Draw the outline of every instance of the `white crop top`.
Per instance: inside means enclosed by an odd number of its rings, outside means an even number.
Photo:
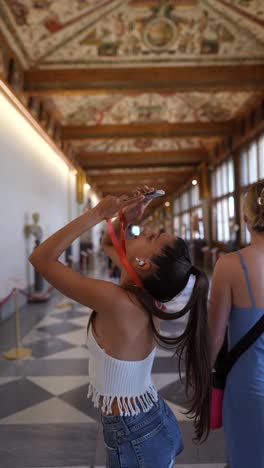
[[[89,365],[88,363],[89,379],[88,391],[87,398],[91,397],[95,407],[99,407],[99,398],[103,395],[103,401],[100,408],[108,415],[112,412],[111,408],[113,400],[116,396],[121,417],[122,416],[131,416],[139,414],[143,408],[143,412],[148,412],[152,407],[154,401],[158,401],[158,395],[157,390],[152,381],[151,372],[156,350],[156,346],[152,351],[144,360],[136,361],[125,361],[114,358],[108,355],[98,344],[94,336],[92,325],[90,323],[87,340],[87,346],[89,353]],[[142,409],[138,406],[137,402],[141,405]]]

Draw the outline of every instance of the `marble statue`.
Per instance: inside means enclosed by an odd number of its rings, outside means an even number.
[[[34,248],[38,247],[42,239],[43,235],[43,231],[40,225],[39,226],[39,221],[40,217],[38,212],[34,212],[32,215],[33,223],[31,224],[26,224],[24,228],[25,235],[27,238],[31,235],[33,235],[35,239],[35,246]],[[41,292],[43,289],[43,278],[40,273],[35,270],[34,268],[34,291],[37,292]]]

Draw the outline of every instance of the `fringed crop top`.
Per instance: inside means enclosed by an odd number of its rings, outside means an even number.
[[[105,350],[100,347],[95,339],[93,329],[91,324],[89,328],[87,340],[87,346],[89,353],[89,366],[88,364],[89,381],[87,398],[91,397],[95,407],[99,407],[100,396],[104,397],[100,407],[107,415],[112,413],[111,407],[114,399],[117,398],[118,407],[121,416],[133,416],[139,414],[142,410],[147,413],[153,406],[153,402],[158,401],[158,395],[157,390],[152,381],[151,374],[156,348],[143,360],[137,361],[125,361],[114,358],[106,354]],[[140,403],[141,408],[136,404]]]

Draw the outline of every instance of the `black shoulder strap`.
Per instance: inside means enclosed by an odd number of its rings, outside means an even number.
[[[264,331],[264,314],[258,321],[248,332],[231,350],[227,356],[226,366],[225,368],[227,374],[231,369],[239,357],[257,340]]]

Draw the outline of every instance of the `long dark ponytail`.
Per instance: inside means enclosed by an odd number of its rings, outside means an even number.
[[[162,254],[151,259],[157,265],[157,270],[153,275],[149,275],[143,282],[145,290],[139,288],[133,285],[125,286],[126,290],[134,295],[148,313],[150,319],[150,323],[157,341],[160,345],[176,349],[175,353],[178,357],[179,374],[181,379],[182,364],[185,363],[185,389],[188,400],[189,409],[186,414],[194,420],[195,436],[195,441],[204,441],[208,436],[210,429],[210,406],[211,384],[209,336],[207,318],[207,306],[209,283],[205,273],[191,264],[188,248],[185,242],[178,238],[173,246],[166,246],[163,250]],[[188,282],[191,274],[195,275],[195,281],[191,295],[183,309],[174,313],[162,311],[153,301],[153,297],[162,302],[169,302],[184,289]],[[157,331],[153,319],[153,315],[163,320],[174,320],[182,317],[188,313],[187,324],[184,331],[180,336],[174,337],[164,336]]]
[[[144,290],[134,285],[128,285],[124,287],[132,299],[135,297],[148,313],[155,338],[159,345],[175,349],[175,353],[178,357],[179,374],[181,379],[182,365],[184,361],[186,378],[185,385],[185,390],[188,398],[189,408],[187,415],[194,420],[195,440],[204,441],[208,436],[210,428],[210,403],[211,385],[209,337],[207,319],[207,304],[209,283],[205,273],[192,265],[187,245],[182,239],[178,238],[172,246],[166,246],[160,255],[152,257],[152,261],[156,266],[154,273],[147,276],[143,281]],[[192,273],[195,277],[195,281],[191,295],[183,309],[174,313],[162,311],[155,303],[154,298],[162,302],[168,302],[181,293],[187,284]],[[181,336],[173,337],[163,336],[156,329],[153,319],[153,315],[163,320],[174,320],[182,317],[188,313],[187,325]],[[88,324],[88,329],[96,314],[93,311]]]

